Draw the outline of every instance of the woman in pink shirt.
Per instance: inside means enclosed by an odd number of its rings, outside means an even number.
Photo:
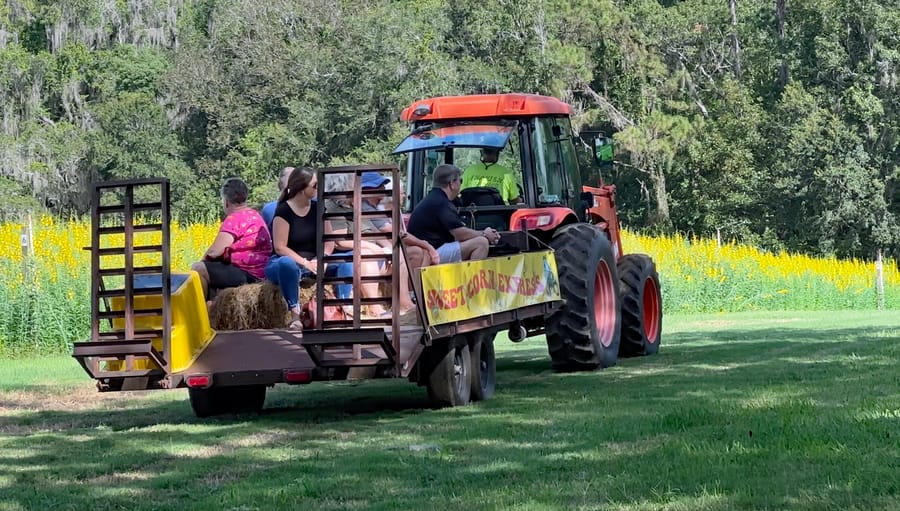
[[[204,255],[204,260],[193,264],[191,269],[199,273],[206,297],[210,295],[209,291],[238,286],[265,278],[265,266],[273,250],[270,234],[262,217],[257,211],[246,205],[249,194],[248,187],[240,178],[229,178],[222,187],[221,196],[226,216],[215,239]]]

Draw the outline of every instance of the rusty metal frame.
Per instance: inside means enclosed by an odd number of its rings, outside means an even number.
[[[73,355],[89,375],[96,379],[112,379],[142,377],[159,381],[154,377],[166,375],[170,370],[169,354],[171,350],[171,299],[169,182],[165,178],[94,182],[91,194],[91,314],[91,341],[74,343]],[[134,290],[134,275],[160,273],[160,288]],[[136,310],[134,306],[135,295],[161,294],[162,304],[160,308]],[[135,316],[161,315],[162,328],[158,330],[136,330]],[[135,188],[159,187],[159,202],[135,203]],[[157,232],[161,233],[160,245],[134,246],[134,234],[138,232]],[[135,267],[134,255],[138,253],[160,253],[161,266]],[[135,212],[160,211],[160,223],[135,225]],[[101,258],[105,255],[124,255],[124,266],[120,268],[102,268]],[[103,193],[116,190],[124,196],[120,204],[108,206],[101,205]],[[100,327],[101,320],[108,320],[111,327],[114,319],[123,319],[125,329],[102,333]],[[102,248],[102,240],[105,235],[124,235],[123,246]],[[107,371],[100,368],[101,362],[119,360],[125,363],[125,371]],[[122,214],[122,226],[101,226],[105,214]],[[123,289],[107,289],[104,278],[109,276],[123,276]],[[149,359],[159,369],[134,369],[135,359]],[[110,311],[109,298],[122,297],[125,303],[122,311]],[[157,351],[152,342],[157,336],[162,342],[162,349]]]
[[[401,340],[396,336],[388,337],[383,328],[388,325],[392,331],[399,331],[399,316],[393,313],[390,319],[384,318],[362,319],[362,305],[388,304],[387,300],[380,298],[362,298],[360,290],[362,284],[374,282],[391,282],[390,308],[394,311],[398,311],[400,286],[399,275],[400,258],[406,255],[393,249],[390,256],[379,254],[362,254],[359,248],[362,240],[389,240],[392,247],[397,247],[399,238],[399,228],[402,221],[400,207],[399,167],[394,164],[332,167],[319,170],[317,217],[321,233],[317,245],[316,329],[308,332],[304,344],[312,357],[319,361],[326,361],[326,348],[352,345],[354,362],[341,363],[345,365],[371,365],[371,360],[363,356],[362,345],[371,343],[325,341],[333,336],[316,336],[317,331],[344,327],[348,338],[354,339],[354,332],[366,331],[371,327],[381,326],[380,340],[374,343],[384,346],[395,372],[399,372],[402,362],[399,358]],[[362,212],[362,199],[372,197],[385,198],[390,196],[393,200],[390,214],[392,229],[390,233],[362,233],[361,226],[363,219],[370,217],[386,217],[388,212]],[[325,284],[348,283],[346,278],[326,277],[326,263],[349,260],[355,269],[349,282],[354,290],[352,299],[325,298]],[[394,186],[390,192],[383,190],[363,190],[361,180],[363,172],[389,173]],[[339,216],[350,217],[354,229],[346,234],[324,234],[324,224],[330,218]],[[390,276],[362,276],[359,269],[363,261],[379,261],[390,262],[392,271]],[[352,174],[352,185],[350,190],[328,192],[324,189],[327,176]],[[325,243],[339,241],[352,241],[354,248],[351,256],[335,256],[325,253]],[[325,306],[352,306],[351,318],[347,320],[324,320]],[[351,213],[326,213],[325,199],[347,198],[351,199]]]

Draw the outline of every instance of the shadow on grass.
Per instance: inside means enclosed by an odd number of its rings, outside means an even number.
[[[559,509],[606,506],[720,510],[744,508],[892,508],[900,502],[897,479],[900,420],[891,404],[900,384],[890,362],[897,354],[896,344],[886,347],[879,328],[808,331],[774,327],[671,334],[658,357],[624,360],[615,368],[595,373],[552,374],[544,345],[498,353],[498,395],[491,401],[457,409],[432,410],[424,390],[401,380],[279,388],[270,392],[268,408],[261,414],[201,420],[192,417],[184,391],[127,396],[102,402],[103,409],[30,411],[0,418],[0,481],[7,480],[1,500],[26,509],[169,509],[175,507],[222,509],[486,508],[509,507]]]

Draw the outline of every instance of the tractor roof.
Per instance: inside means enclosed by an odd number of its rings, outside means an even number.
[[[571,115],[574,111],[569,105],[555,98],[532,94],[491,94],[484,95],[450,96],[432,98],[417,101],[402,111],[400,118],[404,121],[465,119],[532,116],[545,115]]]

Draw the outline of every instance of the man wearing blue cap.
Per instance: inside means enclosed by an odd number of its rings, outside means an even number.
[[[361,189],[376,189],[384,187],[391,180],[376,172],[364,172],[361,177]],[[380,231],[385,232],[390,231],[391,222],[383,218],[364,219],[361,223],[361,230],[363,233]],[[361,204],[361,211],[366,212],[377,211],[380,198],[363,196]],[[391,242],[388,240],[378,240],[377,243],[383,247],[387,248],[391,247]]]
[[[409,274],[407,263],[412,267],[420,267],[439,263],[439,253],[428,243],[404,231],[401,224],[401,231],[399,236],[405,246],[407,261],[400,257],[400,313],[404,314],[415,307],[410,297]],[[360,227],[362,233],[373,232],[391,232],[393,227],[390,219],[363,219]],[[361,176],[361,189],[375,189],[385,187],[391,180],[376,172],[364,172]],[[361,211],[378,211],[380,198],[371,196],[362,198],[361,205]],[[392,250],[391,240],[378,240],[377,243],[387,251]]]

